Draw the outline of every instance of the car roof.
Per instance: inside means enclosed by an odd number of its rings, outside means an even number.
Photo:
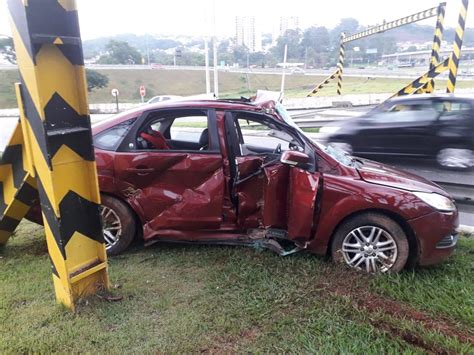
[[[268,107],[269,104],[273,105],[275,103],[271,101],[260,102],[258,103],[247,102],[240,100],[226,99],[220,100],[191,100],[167,101],[143,105],[138,107],[115,115],[98,123],[93,126],[93,134],[95,134],[128,120],[139,116],[145,112],[161,109],[197,109],[201,108],[210,109],[256,111],[261,111],[263,107]]]

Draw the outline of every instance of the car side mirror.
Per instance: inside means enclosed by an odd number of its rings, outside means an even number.
[[[309,163],[310,161],[310,157],[306,154],[301,152],[290,150],[288,151],[284,151],[282,154],[280,159],[281,163],[286,164],[293,166],[304,165]]]

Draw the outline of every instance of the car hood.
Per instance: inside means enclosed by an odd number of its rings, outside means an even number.
[[[367,182],[380,185],[397,188],[410,191],[427,192],[434,192],[449,197],[449,194],[434,183],[420,176],[379,163],[370,160],[357,158],[357,159],[361,164],[357,169],[362,179]]]

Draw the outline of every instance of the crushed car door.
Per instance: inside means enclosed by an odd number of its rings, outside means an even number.
[[[296,143],[291,143],[287,140],[277,139],[276,135],[285,139],[285,135],[290,135],[295,132],[285,132],[283,127],[271,122],[262,115],[253,115],[239,112],[226,114],[226,124],[233,129],[227,129],[230,152],[229,156],[235,155],[236,169],[236,176],[233,189],[234,199],[237,203],[238,223],[241,228],[255,228],[278,229],[287,231],[289,239],[300,240],[308,240],[313,235],[314,211],[319,182],[319,172],[310,172],[298,167],[293,167],[280,161],[282,152],[291,149],[297,149]],[[301,150],[303,142],[298,142]],[[275,131],[282,130],[281,134]]]
[[[218,229],[222,221],[222,208],[224,189],[223,163],[218,141],[215,120],[215,110],[180,110],[152,113],[138,123],[138,128],[130,132],[129,142],[125,142],[127,151],[117,152],[115,159],[117,188],[129,202],[140,208],[145,219],[144,226],[144,237],[168,230]],[[147,135],[141,135],[142,131],[161,139],[160,150],[153,147],[153,140],[146,141]],[[189,127],[182,123],[188,118]]]

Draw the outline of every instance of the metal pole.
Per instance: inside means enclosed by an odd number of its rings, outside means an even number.
[[[453,47],[453,51],[450,57],[450,60],[448,65],[449,69],[449,74],[447,88],[447,93],[454,93],[455,89],[456,82],[456,78],[461,54],[462,44],[463,40],[469,0],[462,0],[462,4],[458,19],[458,25],[456,29],[454,42]]]
[[[210,94],[211,93],[210,84],[210,78],[209,61],[209,57],[208,38],[206,37],[204,38],[205,50],[205,67],[206,87],[206,94]]]
[[[118,96],[120,95],[116,95],[115,97],[116,101],[115,99],[116,103],[116,111],[118,114],[119,110],[119,101]]]
[[[147,61],[148,67],[150,64],[149,48],[148,41],[148,37],[149,36],[145,35],[146,45]]]
[[[217,99],[219,95],[218,82],[218,77],[217,50],[217,40],[215,36],[213,39],[213,62],[214,66],[213,70],[214,78],[214,94]]]
[[[287,44],[285,44],[284,51],[283,65],[281,83],[280,96],[279,101],[281,101],[282,100],[284,95],[285,81],[286,68],[287,56],[287,48],[288,50]]]
[[[21,83],[16,86],[20,110],[28,163],[33,167],[42,208],[46,239],[52,266],[53,279],[57,300],[73,310],[78,299],[109,288],[106,253],[99,210],[100,198],[88,106],[85,73],[76,2],[72,0],[27,1],[8,0],[15,48]]]
[[[440,3],[438,9],[438,13],[434,36],[432,46],[432,50],[430,60],[430,65],[429,70],[433,69],[439,62],[439,53],[442,39],[443,35],[443,25],[445,13],[445,9],[446,3]],[[431,81],[420,90],[421,92],[432,93],[435,87],[435,81]]]
[[[338,67],[337,80],[338,78],[337,87],[337,94],[340,95],[342,94],[342,80],[344,61],[344,43],[345,33],[341,33],[341,38],[339,56],[339,61],[337,67]]]
[[[213,62],[214,68],[213,66],[214,82],[214,94],[217,99],[219,97],[218,80],[218,65],[217,60],[218,60],[217,51],[217,47],[216,26],[216,2],[217,1],[213,0],[213,35],[214,33],[213,40]]]

